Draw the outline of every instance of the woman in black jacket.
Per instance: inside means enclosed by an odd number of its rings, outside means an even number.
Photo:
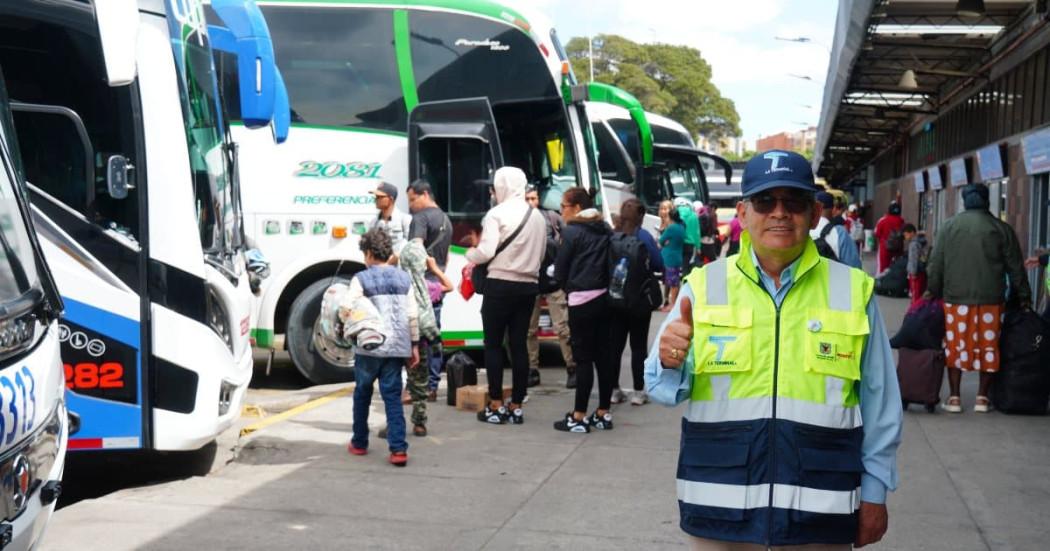
[[[608,255],[609,240],[612,231],[598,210],[593,207],[593,200],[583,188],[575,187],[564,192],[561,205],[562,216],[567,222],[554,266],[554,279],[568,295],[568,312],[572,351],[576,364],[577,381],[574,410],[553,425],[555,429],[568,432],[587,433],[593,428],[607,430],[613,429],[610,405],[612,386],[612,359],[609,352],[610,322],[607,291],[609,284]],[[586,413],[596,370],[598,379],[599,403],[597,410],[588,417]]]

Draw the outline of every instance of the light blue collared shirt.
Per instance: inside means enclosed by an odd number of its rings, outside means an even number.
[[[887,490],[895,490],[898,482],[896,454],[900,442],[903,411],[892,351],[877,303],[873,295],[866,308],[870,331],[862,357],[860,389],[860,408],[863,421],[862,461],[865,471],[862,475],[861,500],[870,503],[885,503]],[[647,393],[654,402],[672,406],[687,400],[691,391],[692,379],[693,351],[691,346],[681,369],[663,369],[659,360],[659,340],[667,325],[680,317],[680,304],[683,298],[694,299],[689,285],[683,283],[676,303],[661,325],[645,363],[644,373]],[[758,270],[763,287],[770,293],[779,308],[793,283],[798,259],[781,272],[781,286],[777,290],[773,278],[765,273],[751,249],[752,259]]]

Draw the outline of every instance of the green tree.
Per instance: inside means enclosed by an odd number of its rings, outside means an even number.
[[[703,58],[699,50],[685,46],[662,44],[638,44],[620,36],[601,34],[593,42],[595,80],[617,86],[635,95],[648,111],[667,116],[683,124],[693,136],[702,134],[714,138],[740,135],[739,116],[731,99],[725,98],[711,81],[711,67]],[[588,80],[590,69],[587,38],[575,37],[565,47],[574,71],[580,81]]]

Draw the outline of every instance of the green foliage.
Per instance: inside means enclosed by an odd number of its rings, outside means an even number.
[[[739,116],[731,99],[725,98],[711,81],[712,70],[696,48],[665,44],[638,44],[620,36],[603,34],[596,37],[593,42],[595,80],[617,86],[635,95],[648,111],[663,115],[680,122],[695,136],[701,134],[714,138],[740,135]],[[581,81],[588,81],[590,72],[587,38],[575,37],[567,43],[566,50],[576,76]]]
[[[741,155],[737,155],[734,151],[727,151],[722,154],[725,159],[730,162],[745,162],[749,160],[756,155],[757,155],[757,151],[751,150],[745,150]]]

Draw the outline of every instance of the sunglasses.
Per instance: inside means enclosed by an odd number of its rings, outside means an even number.
[[[813,197],[807,194],[797,194],[793,193],[782,197],[778,197],[770,193],[763,193],[754,196],[748,199],[755,211],[760,214],[769,214],[775,210],[778,202],[782,204],[787,212],[791,214],[802,214],[807,212],[812,206],[814,202]]]

